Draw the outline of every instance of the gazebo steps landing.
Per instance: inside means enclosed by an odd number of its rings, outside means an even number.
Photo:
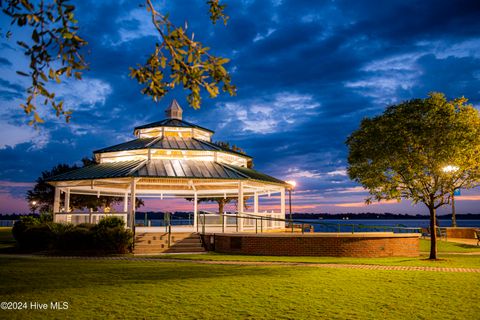
[[[199,253],[206,252],[202,245],[200,235],[195,233],[172,233],[170,240],[170,248],[168,245],[168,233],[154,233],[149,232],[147,233],[138,233],[135,237],[135,241],[134,254],[138,255],[145,254],[168,253]]]

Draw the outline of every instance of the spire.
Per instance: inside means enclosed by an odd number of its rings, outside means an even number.
[[[165,113],[167,118],[174,119],[182,120],[182,115],[183,111],[181,107],[180,107],[178,103],[174,98],[170,105],[166,110]]]

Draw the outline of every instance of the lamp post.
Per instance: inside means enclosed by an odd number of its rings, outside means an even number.
[[[292,191],[296,186],[296,181],[291,180],[289,181],[285,181],[291,186],[288,188],[289,196],[289,214],[291,227],[293,228],[293,223],[292,206],[292,202],[291,197]]]
[[[31,202],[32,214],[35,214],[37,203],[36,201],[33,201]]]
[[[451,190],[452,208],[452,227],[457,227],[456,219],[455,200],[455,192],[456,188],[454,186],[452,192]],[[457,166],[452,165],[448,165],[442,168],[442,170],[446,173],[454,173],[454,172],[458,171],[459,167]]]

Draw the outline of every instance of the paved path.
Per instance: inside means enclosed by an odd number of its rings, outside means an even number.
[[[109,260],[130,261],[153,262],[177,262],[197,264],[218,265],[234,265],[257,266],[283,266],[306,267],[337,268],[355,269],[376,270],[412,271],[454,272],[480,273],[480,268],[439,267],[417,266],[391,266],[379,265],[357,264],[343,264],[321,263],[295,262],[283,262],[239,261],[229,261],[223,260],[221,261],[207,260],[175,259],[167,258],[155,258],[123,256],[101,257],[69,256],[48,256],[20,254],[0,254],[0,258],[28,258],[51,259],[64,259],[95,260]]]

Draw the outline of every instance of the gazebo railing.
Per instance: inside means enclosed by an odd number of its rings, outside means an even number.
[[[90,213],[86,212],[62,212],[58,213],[55,213],[55,222],[60,223],[67,223],[76,225],[84,223],[89,223],[96,224],[102,219],[106,217],[117,217],[123,220],[127,225],[127,213],[123,212],[108,213],[94,212]]]
[[[261,233],[270,230],[279,229],[283,229],[283,231],[292,233],[296,232],[300,233],[320,231],[322,232],[343,233],[383,232],[400,233],[421,233],[421,227],[386,226],[366,225],[350,223],[333,223],[312,221],[307,222],[295,219],[284,219],[279,217],[279,214],[273,214],[276,216],[269,216],[246,213],[236,214],[230,216],[235,220],[235,230],[232,230],[229,225],[223,224],[221,232],[238,231]],[[199,227],[197,232],[215,232],[208,223],[204,223],[206,216],[203,212],[203,217],[199,217]],[[217,214],[208,214],[209,216],[220,216]]]

